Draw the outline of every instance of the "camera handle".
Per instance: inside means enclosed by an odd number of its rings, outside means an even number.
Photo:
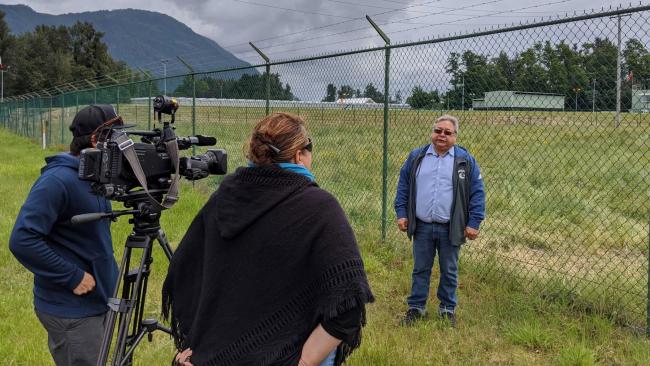
[[[139,213],[139,210],[125,210],[121,211],[101,212],[92,213],[88,213],[76,215],[71,217],[70,222],[73,224],[79,224],[102,219],[107,218],[113,221],[116,221],[117,217],[127,214],[134,214]]]
[[[180,162],[178,145],[176,137],[165,141],[166,149],[175,168],[175,172],[171,180],[171,183],[162,203],[157,200],[150,194],[145,174],[143,170],[134,148],[134,142],[130,139],[126,133],[122,132],[113,138],[129,163],[139,183],[143,188],[144,192],[148,195],[151,200],[152,204],[160,210],[171,208],[179,199],[178,190],[178,185],[180,178],[179,170]]]
[[[143,216],[135,215],[130,221],[134,226],[134,230],[127,238],[123,255],[119,269],[119,279],[113,294],[108,303],[109,309],[106,318],[103,338],[97,365],[103,366],[107,363],[114,332],[117,326],[117,332],[114,351],[111,366],[122,366],[131,365],[133,353],[146,334],[151,341],[153,331],[160,330],[171,335],[171,330],[154,319],[143,319],[146,294],[150,267],[153,260],[152,254],[153,242],[158,241],[169,261],[173,253],[165,234],[159,225],[160,212]],[[142,255],[138,267],[130,269],[132,249],[142,249]],[[120,281],[122,284],[122,298],[118,297]]]

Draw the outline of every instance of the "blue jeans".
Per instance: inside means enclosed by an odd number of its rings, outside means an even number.
[[[318,366],[333,366],[335,360],[337,349],[336,349],[330,353],[326,358],[326,359],[322,361],[322,363]]]
[[[440,272],[440,278],[437,295],[440,302],[439,313],[448,312],[453,313],[457,303],[456,291],[458,282],[458,262],[460,247],[451,245],[449,238],[449,224],[426,223],[418,220],[414,237],[413,246],[414,267],[412,274],[412,289],[407,301],[409,308],[415,308],[424,312],[429,293],[431,273],[437,251],[439,260]]]

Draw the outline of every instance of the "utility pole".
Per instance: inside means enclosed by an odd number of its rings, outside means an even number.
[[[577,112],[578,104],[578,93],[582,90],[579,86],[575,86],[573,90],[574,90],[575,94],[575,112]]]
[[[617,49],[616,86],[616,117],[615,126],[617,129],[620,125],[621,119],[621,54],[622,39],[621,32],[621,20],[622,16],[630,16],[630,14],[623,15],[619,14],[615,18],[617,19]],[[612,20],[614,17],[610,17]]]
[[[595,100],[596,84],[596,80],[594,77],[593,81],[592,92],[592,113],[596,112],[595,111]]]
[[[462,110],[464,111],[464,107],[465,91],[465,80],[464,73],[463,71],[462,78],[462,103],[461,101],[462,106]]]

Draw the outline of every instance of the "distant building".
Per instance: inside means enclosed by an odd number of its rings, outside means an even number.
[[[631,107],[630,112],[642,112],[646,113],[650,112],[650,90],[644,89],[632,89],[632,103]]]
[[[377,104],[373,99],[369,98],[339,98],[336,102],[336,103],[345,104]]]
[[[472,100],[472,108],[476,110],[564,110],[565,96],[560,94],[508,91],[491,91],[485,93],[484,98]]]

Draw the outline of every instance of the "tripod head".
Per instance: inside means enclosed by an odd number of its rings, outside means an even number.
[[[134,216],[129,221],[134,227],[134,232],[141,234],[148,234],[157,233],[160,228],[159,220],[162,212],[159,207],[152,204],[151,199],[144,191],[130,192],[122,198],[124,206],[132,209],[118,211],[89,213],[81,214],[73,216],[70,221],[74,224],[78,224],[103,219],[109,219],[115,222],[119,216],[130,214]],[[166,191],[162,189],[157,190],[150,190],[149,192],[154,199],[160,199]]]

